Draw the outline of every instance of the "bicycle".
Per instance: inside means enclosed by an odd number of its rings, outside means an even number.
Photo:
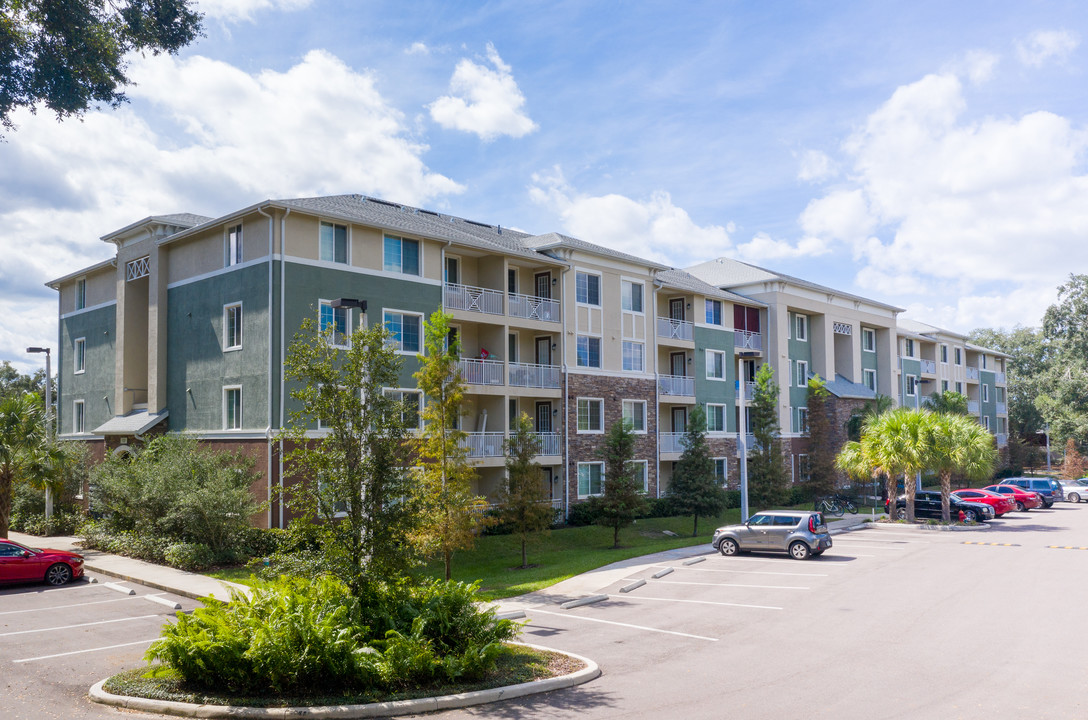
[[[833,497],[836,502],[848,512],[852,514],[858,514],[858,507],[852,500],[847,497],[840,494],[835,494]]]
[[[817,500],[814,506],[815,510],[822,512],[826,515],[831,515],[839,517],[843,516],[845,509],[834,496],[828,496]]]

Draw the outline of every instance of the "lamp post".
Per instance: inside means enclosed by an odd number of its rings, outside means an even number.
[[[920,410],[920,402],[921,388],[922,384],[930,382],[930,380],[921,378],[920,376],[915,376],[915,409],[916,411]],[[922,483],[920,470],[918,470],[916,476],[916,493],[921,490]]]
[[[746,377],[743,371],[743,364],[745,359],[756,357],[758,353],[750,351],[740,352],[738,357],[737,378],[738,426],[738,452],[740,461],[741,522],[747,522],[749,515],[747,467],[747,408],[745,404],[745,389]]]
[[[1044,434],[1046,439],[1046,447],[1047,469],[1048,474],[1051,473],[1051,455],[1050,444],[1049,425],[1049,421],[1045,421],[1045,430],[1036,431],[1036,434]]]
[[[45,417],[47,445],[52,445],[52,403],[51,380],[51,349],[47,347],[27,347],[26,352],[32,354],[45,354],[46,358],[45,397]],[[52,518],[53,500],[51,489],[47,482],[45,492],[45,515],[47,519]]]

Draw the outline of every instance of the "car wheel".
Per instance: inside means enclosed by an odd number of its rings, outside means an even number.
[[[1076,493],[1072,493],[1067,496],[1067,499],[1071,502],[1076,503],[1080,503],[1080,496]]]
[[[48,584],[56,586],[63,585],[70,581],[72,574],[71,568],[67,565],[63,563],[56,563],[48,568],[45,575],[45,580]]]
[[[789,552],[792,558],[799,560],[807,560],[811,556],[811,552],[808,546],[804,542],[796,541],[789,546]]]
[[[739,547],[734,539],[726,538],[721,541],[719,548],[719,552],[724,556],[732,556],[737,554],[739,550]]]
[[[975,523],[978,519],[976,511],[969,509],[964,511],[965,522],[971,523]]]
[[[1047,501],[1045,499],[1043,504],[1045,509],[1049,509],[1053,506],[1053,501]]]
[[[896,511],[896,518],[900,520],[907,520],[907,512],[906,508],[898,508]]]
[[[1016,504],[1016,510],[1020,512],[1025,512],[1027,511],[1022,501],[1016,501],[1015,506]]]

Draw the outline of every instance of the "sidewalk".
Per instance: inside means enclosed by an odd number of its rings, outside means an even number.
[[[212,595],[221,600],[229,600],[232,591],[247,595],[250,591],[246,586],[140,560],[79,547],[79,538],[62,536],[40,537],[9,531],[9,539],[30,547],[72,551],[85,556],[85,570],[141,584],[181,596],[196,599]]]

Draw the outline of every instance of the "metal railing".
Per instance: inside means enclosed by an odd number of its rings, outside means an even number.
[[[458,361],[464,383],[472,385],[504,385],[504,362],[496,360],[472,359],[465,358]]]
[[[1007,414],[1007,404],[1003,402],[996,402],[996,414]]]
[[[683,439],[686,433],[680,432],[661,432],[659,447],[661,453],[682,453],[684,450],[683,443]]]
[[[464,444],[468,451],[468,458],[502,457],[504,455],[503,448],[504,432],[472,432],[465,434]]]
[[[936,361],[926,360],[924,359],[920,361],[920,371],[923,373],[932,374],[936,374]]]
[[[1008,442],[1008,438],[1007,434],[1003,433],[995,433],[996,442],[998,447],[1003,447],[1007,446]]]
[[[551,322],[561,322],[560,301],[552,299],[515,293],[508,293],[508,314],[513,317]]]
[[[968,412],[972,414],[979,414],[979,403],[976,401],[968,401],[967,405]]]
[[[979,372],[978,368],[969,366],[965,368],[966,372],[966,380],[979,380]]]
[[[762,337],[761,333],[742,330],[734,330],[734,350],[762,350]]]
[[[539,455],[552,456],[556,456],[561,455],[561,438],[560,433],[552,432],[546,433],[535,433],[540,443],[540,448]]]
[[[745,434],[744,437],[745,450],[750,453],[754,447],[755,441],[755,436],[752,434]],[[737,454],[739,458],[740,452],[740,444],[738,441],[737,450]],[[738,440],[739,442],[739,435]]]
[[[746,403],[752,402],[758,384],[754,381],[744,381],[744,399]]]
[[[499,291],[483,288],[452,283],[445,283],[444,288],[444,300],[446,308],[452,310],[460,310],[499,315],[503,315],[503,293]]]
[[[1006,374],[1003,372],[995,372],[995,383],[998,384],[1002,384],[1002,385],[1006,384]]]
[[[561,366],[523,363],[509,363],[509,385],[517,387],[542,388],[559,388],[561,384]]]
[[[688,341],[693,340],[693,330],[694,324],[689,321],[680,320],[664,317],[657,317],[657,333],[658,339],[672,339]]]
[[[661,375],[658,380],[661,393],[665,395],[684,396],[694,396],[694,378],[686,376]]]

